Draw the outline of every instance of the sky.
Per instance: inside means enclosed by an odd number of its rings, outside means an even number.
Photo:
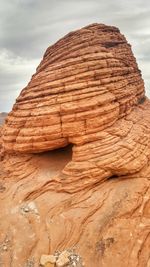
[[[77,29],[92,23],[102,23],[119,27],[120,31],[124,34],[131,45],[144,79],[146,91],[150,97],[150,0],[0,0],[0,111],[7,112],[11,110],[16,98],[22,89],[26,86],[41,60],[44,53],[47,47],[54,43],[70,31]]]

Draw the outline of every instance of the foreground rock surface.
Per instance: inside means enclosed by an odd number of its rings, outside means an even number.
[[[42,254],[53,254],[58,250],[62,251],[68,248],[76,248],[76,251],[83,259],[85,266],[91,267],[102,266],[106,267],[110,266],[114,267],[119,266],[125,267],[129,266],[133,267],[137,266],[142,267],[148,266],[150,237],[149,238],[150,226],[150,202],[149,198],[150,190],[150,168],[149,164],[139,173],[111,179],[102,183],[98,179],[97,184],[87,187],[83,184],[81,189],[77,192],[70,194],[66,192],[65,188],[60,191],[56,190],[61,182],[57,177],[61,171],[60,165],[61,163],[57,156],[54,160],[53,155],[47,154],[42,155],[28,156],[20,156],[6,157],[0,165],[1,175],[0,198],[1,221],[0,219],[0,258],[1,266],[11,266],[15,267],[34,266],[39,266],[40,258]],[[16,257],[11,257],[13,252]],[[76,186],[72,180],[73,186]]]
[[[145,96],[143,80],[130,47],[125,38],[117,28],[99,24],[94,24],[69,34],[47,49],[43,59],[27,87],[21,93],[12,111],[8,116],[2,130],[0,172],[0,267],[39,267],[41,255],[54,255],[58,251],[75,250],[77,255],[83,259],[85,267],[150,267],[150,261],[149,247],[150,241],[150,102]],[[47,266],[54,263],[46,262]]]

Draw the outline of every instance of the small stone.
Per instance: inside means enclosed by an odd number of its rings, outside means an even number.
[[[56,263],[56,257],[53,255],[49,255],[49,259],[50,263]]]
[[[3,247],[4,252],[5,251],[7,251],[7,246],[5,244]]]
[[[23,210],[25,211],[23,212],[29,212],[29,208],[27,207],[26,206]]]
[[[56,257],[52,255],[45,255],[43,254],[40,259],[40,264],[45,267],[45,264],[49,264],[47,263],[54,264],[49,266],[53,266],[54,265],[56,261]]]
[[[37,216],[39,214],[38,210],[36,206],[35,202],[32,201],[28,203],[28,206],[30,210],[31,211],[35,213]]]
[[[66,250],[62,252],[59,256],[58,260],[56,262],[56,266],[59,267],[63,267],[67,265],[70,261],[69,259],[70,253]]]
[[[57,260],[58,258],[61,253],[60,251],[55,251],[54,255],[56,258]]]

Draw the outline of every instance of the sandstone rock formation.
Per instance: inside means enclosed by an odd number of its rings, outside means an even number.
[[[0,199],[1,218],[0,223],[0,262],[2,266],[20,267],[39,267],[40,258],[42,254],[53,254],[58,250],[74,249],[82,257],[86,267],[146,267],[150,266],[149,246],[150,242],[150,202],[149,197],[150,189],[149,185],[150,173],[150,101],[145,97],[144,84],[130,46],[117,28],[99,24],[93,24],[67,35],[52,46],[48,48],[41,62],[27,87],[23,89],[7,119],[2,131],[2,143],[3,159],[0,163],[1,176]]]

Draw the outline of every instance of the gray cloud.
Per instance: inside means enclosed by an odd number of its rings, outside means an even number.
[[[1,83],[0,92],[0,111],[9,111],[13,104],[21,89],[27,84],[35,70],[46,48],[68,32],[84,26],[91,23],[98,22],[117,26],[126,37],[131,44],[144,78],[146,86],[147,92],[150,95],[149,89],[150,85],[150,55],[149,51],[150,47],[150,20],[149,16],[150,12],[150,4],[149,0],[125,0],[102,0],[41,0],[1,0],[0,19],[0,79]]]

